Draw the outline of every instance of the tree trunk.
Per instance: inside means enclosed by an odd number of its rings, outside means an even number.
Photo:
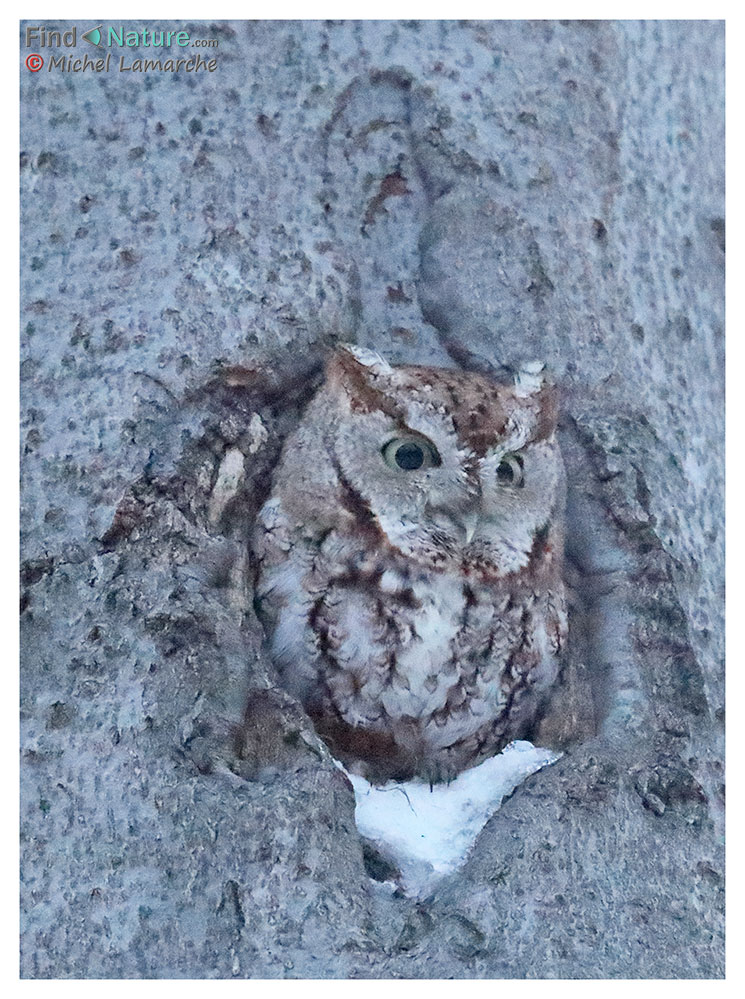
[[[119,71],[115,47],[109,73],[22,70],[22,975],[26,977],[485,978],[721,977],[723,957],[723,22],[247,22],[188,24],[191,38],[217,38],[218,47],[163,52],[125,49],[123,59],[208,56],[216,71]],[[537,736],[566,755],[522,785],[485,826],[465,866],[419,903],[379,885],[354,825],[354,794],[297,704],[276,688],[253,611],[246,539],[283,439],[317,381],[325,350],[339,338],[375,348],[392,360],[491,370],[532,356],[548,361],[564,391],[562,432],[569,482],[567,573],[571,589],[571,647],[556,704]]]

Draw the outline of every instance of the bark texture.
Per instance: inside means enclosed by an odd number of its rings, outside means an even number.
[[[723,24],[719,22],[350,22],[200,22],[186,26],[192,38],[218,38],[215,73],[22,73],[22,975],[26,977],[482,978],[723,976]],[[355,829],[353,792],[298,706],[274,684],[253,610],[245,540],[282,441],[315,384],[326,348],[339,338],[374,347],[394,360],[493,369],[528,357],[548,360],[563,387],[563,442],[569,475],[568,574],[572,588],[571,647],[557,704],[537,735],[568,750],[560,763],[526,781],[483,829],[466,866],[418,903],[383,888]]]

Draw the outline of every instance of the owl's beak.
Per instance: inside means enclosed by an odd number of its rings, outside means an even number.
[[[461,507],[454,509],[450,507],[428,508],[427,513],[435,522],[448,531],[455,531],[461,538],[465,544],[470,544],[475,536],[481,521],[481,511],[480,506],[469,506],[465,508]]]
[[[451,511],[448,516],[448,520],[461,536],[466,545],[470,544],[476,534],[478,528],[480,523],[480,510],[476,508],[464,510]]]
[[[470,544],[475,534],[479,524],[480,518],[480,514],[478,510],[474,510],[464,514],[460,518],[460,525],[463,529],[465,534],[465,540],[466,544]]]
[[[469,504],[465,507],[460,504],[456,507],[448,506],[433,507],[427,506],[426,512],[435,522],[448,531],[456,530],[465,544],[470,545],[474,538],[481,522],[481,504]]]

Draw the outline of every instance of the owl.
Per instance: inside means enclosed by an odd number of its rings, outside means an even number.
[[[557,675],[557,659],[567,632],[562,563],[565,475],[556,436],[556,392],[537,361],[523,366],[508,385],[476,373],[422,366],[393,366],[375,352],[343,344],[328,360],[325,380],[282,450],[269,498],[258,515],[253,547],[257,606],[282,685],[300,700],[335,756],[368,780],[447,780],[528,733]]]

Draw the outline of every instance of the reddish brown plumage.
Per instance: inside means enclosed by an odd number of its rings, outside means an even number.
[[[258,601],[282,681],[305,705],[335,755],[373,779],[418,775],[444,780],[499,749],[510,739],[525,735],[557,673],[556,655],[567,629],[561,576],[563,472],[555,438],[556,394],[534,365],[512,385],[499,384],[482,375],[427,367],[392,367],[371,352],[342,348],[328,363],[326,384],[312,402],[297,434],[287,442],[257,533]],[[417,435],[439,459],[418,470],[389,467],[388,444],[400,435]],[[519,479],[496,470],[511,451]]]

